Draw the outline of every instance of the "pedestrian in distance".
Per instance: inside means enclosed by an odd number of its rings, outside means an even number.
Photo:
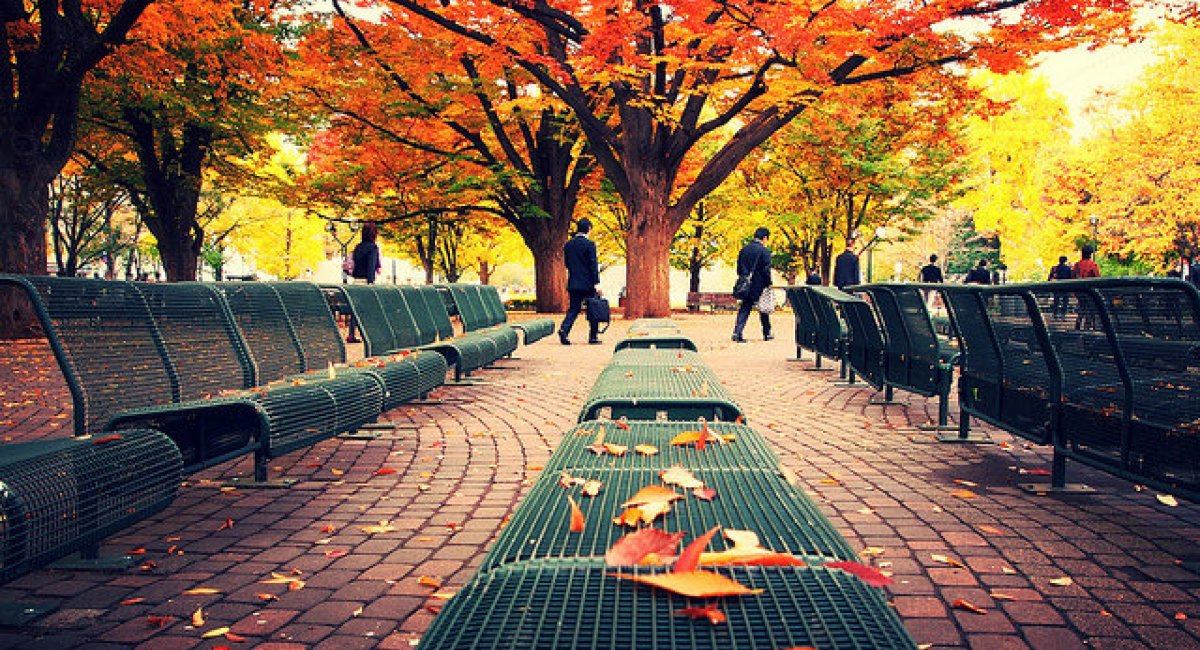
[[[743,334],[749,315],[764,293],[771,285],[771,252],[766,245],[770,230],[764,227],[758,227],[754,233],[753,239],[744,246],[739,253],[736,268],[739,278],[748,278],[748,289],[739,306],[732,336],[732,340],[739,343],[745,343]],[[764,340],[773,340],[769,312],[764,309],[759,311]]]
[[[1067,256],[1060,256],[1057,265],[1051,268],[1048,278],[1049,281],[1055,281],[1068,280],[1074,278],[1074,272],[1071,266],[1069,265]],[[1069,295],[1062,292],[1054,292],[1052,314],[1055,319],[1064,319],[1068,310]]]
[[[812,270],[807,273],[806,277],[805,284],[811,286],[818,286],[824,284],[823,279],[819,272]]]
[[[987,267],[988,263],[986,258],[982,258],[977,261],[977,266],[970,271],[964,280],[964,284],[971,284],[992,285],[992,275]]]
[[[1200,289],[1200,257],[1194,257],[1191,262],[1188,268],[1188,281]]]
[[[839,289],[859,284],[861,280],[859,258],[852,250],[853,240],[849,240],[845,250],[836,258],[833,276],[834,286]]]
[[[564,259],[568,274],[567,287],[569,302],[568,310],[560,326],[558,334],[561,344],[570,345],[569,335],[585,301],[597,295],[596,287],[600,281],[597,254],[595,244],[590,240],[591,222],[586,218],[580,218],[576,225],[576,234],[564,245]],[[589,344],[600,344],[598,322],[589,320]]]
[[[944,283],[944,277],[941,268],[937,265],[938,257],[935,253],[929,256],[929,263],[921,268],[919,278],[922,283]]]
[[[357,281],[361,280],[370,285],[375,283],[376,276],[381,269],[381,254],[377,243],[378,227],[376,223],[367,223],[362,226],[361,240],[351,253],[351,261],[350,276]],[[353,313],[349,320],[347,342],[357,343],[356,332],[358,328]]]
[[[1092,258],[1094,251],[1093,247],[1089,245],[1085,245],[1080,248],[1081,258],[1074,266],[1073,271],[1073,277],[1076,279],[1097,278],[1101,277],[1100,269]]]

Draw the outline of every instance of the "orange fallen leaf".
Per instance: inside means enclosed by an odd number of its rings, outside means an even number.
[[[161,628],[166,626],[175,620],[175,617],[169,616],[150,615],[146,617],[147,623],[150,627]]]
[[[343,549],[331,549],[325,552],[326,557],[334,559],[343,557],[348,555],[348,551]]]
[[[634,506],[640,506],[653,503],[668,503],[685,497],[671,489],[660,485],[651,485],[643,488],[623,503],[621,504],[623,507]]]
[[[645,444],[639,444],[634,447],[634,449],[637,453],[648,456],[652,456],[659,453],[659,449],[653,445]]]
[[[146,553],[146,548],[137,548],[127,551],[125,554],[135,556],[142,555]]]
[[[227,627],[219,627],[208,631],[201,634],[201,638],[206,639],[218,637],[223,636],[229,632],[231,628]]]
[[[247,641],[246,637],[236,634],[230,631],[225,633],[224,635],[227,640],[236,643],[241,643]]]
[[[144,602],[146,598],[140,597],[135,597],[124,600],[119,603],[122,606],[128,606],[138,604]]]
[[[297,579],[293,579],[287,583],[288,591],[296,591],[300,590],[304,588],[306,583],[304,581]]]
[[[695,571],[637,575],[623,574],[607,574],[611,577],[634,581],[692,598],[709,598],[758,594],[764,591],[760,589],[750,589],[739,583],[722,575],[702,570]]]
[[[1070,577],[1062,577],[1049,580],[1049,584],[1057,586],[1069,586],[1073,584],[1073,579]]]
[[[255,595],[262,601],[267,602],[274,601],[280,599],[276,595],[268,593],[259,593]]]
[[[690,607],[676,610],[674,614],[686,616],[696,619],[706,619],[714,625],[726,622],[728,617],[714,605],[709,605],[704,607]]]
[[[698,487],[693,489],[692,494],[699,499],[711,502],[716,497],[717,493],[715,489],[708,487]]]
[[[378,524],[365,526],[361,526],[360,529],[367,534],[376,534],[393,532],[399,529],[391,524],[389,520],[380,520]]]
[[[217,589],[206,587],[198,587],[181,592],[185,595],[208,595],[221,593]]]
[[[989,535],[998,536],[1010,536],[1005,531],[997,527],[985,524],[977,527],[979,531]]]
[[[342,476],[346,473],[344,472],[346,471],[338,469],[334,468],[335,469],[330,469],[331,474],[335,476]]]
[[[700,553],[699,564],[705,566],[731,565],[780,566],[805,566],[805,562],[801,559],[786,553],[779,553],[763,547],[756,532],[744,530],[725,529],[723,534],[734,546],[723,551]]]
[[[191,622],[193,626],[198,628],[204,626],[206,621],[203,612],[202,607],[198,607],[192,615]]]
[[[298,568],[294,567],[290,570],[289,574],[294,576],[297,575],[301,575],[304,573]]]
[[[1174,616],[1174,620],[1183,621],[1188,620],[1188,614],[1181,612],[1177,612]]]
[[[985,615],[989,612],[963,599],[953,600],[951,604],[951,608],[959,609],[971,612],[975,614]]]
[[[527,470],[530,471],[541,471],[545,467],[541,465],[532,464],[527,466]]]
[[[583,484],[582,491],[583,494],[590,497],[594,497],[598,495],[603,484],[597,480],[588,480]]]
[[[331,524],[326,524],[321,527],[320,532],[325,533],[332,533],[336,531],[335,527]]]
[[[641,509],[636,507],[630,507],[613,519],[613,523],[619,526],[623,526],[636,527],[643,518],[643,513]]]
[[[993,591],[989,593],[989,597],[995,600],[1007,600],[1011,601],[1016,600],[1016,597],[1005,593]]]
[[[233,529],[235,521],[230,517],[226,517],[223,523],[219,527],[216,532],[219,532],[228,529]]]
[[[612,566],[635,565],[639,564],[650,554],[674,556],[681,540],[685,536],[685,532],[670,533],[654,528],[645,528],[626,535],[617,540],[605,555],[605,561],[607,565]]]
[[[139,568],[144,571],[149,571],[157,568],[157,563],[151,560],[147,560],[141,564]]]
[[[975,499],[978,495],[970,490],[964,489],[960,489],[951,492],[950,496],[957,498],[964,499]]]
[[[966,480],[960,479],[955,479],[952,481],[956,484],[961,485],[965,487],[978,487],[978,483]]]
[[[704,488],[704,483],[698,479],[688,470],[679,466],[673,466],[667,470],[660,473],[660,478],[666,485],[675,485],[685,489]]]
[[[674,573],[686,573],[695,571],[698,567],[700,555],[708,545],[715,534],[720,530],[720,526],[716,526],[711,529],[691,542],[680,554],[672,570]]]
[[[875,568],[858,563],[845,561],[826,563],[823,566],[840,569],[858,577],[869,586],[882,587],[892,583],[891,578],[885,575]]]
[[[934,554],[930,556],[932,560],[958,568],[967,568],[965,564],[953,558],[944,555]]]
[[[107,444],[113,442],[118,441],[123,439],[123,436],[119,434],[112,434],[105,436],[92,440],[92,444],[97,445]]]
[[[382,476],[396,474],[397,470],[393,468],[386,467],[378,470],[373,473],[374,476]]]
[[[604,446],[606,452],[618,457],[623,456],[628,452],[628,446],[611,443],[605,443]]]
[[[571,508],[569,528],[570,532],[577,533],[583,532],[586,524],[586,520],[582,511],[578,505],[572,497],[568,495],[568,500]]]
[[[1022,472],[1029,475],[1044,476],[1048,476],[1052,474],[1051,470],[1047,470],[1042,468],[1036,468],[1032,469],[1026,469]]]
[[[420,585],[437,589],[441,587],[443,583],[440,579],[428,576],[420,576],[417,581],[419,585]]]
[[[623,416],[618,420],[613,423],[619,428],[626,431],[630,430],[630,427],[627,421],[626,417]]]

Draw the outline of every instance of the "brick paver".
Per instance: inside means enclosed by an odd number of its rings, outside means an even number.
[[[190,477],[175,503],[160,515],[107,540],[109,552],[145,549],[143,568],[112,575],[44,570],[0,586],[0,601],[37,600],[56,602],[59,610],[26,629],[0,629],[0,648],[210,648],[216,645],[268,648],[411,648],[454,590],[472,577],[489,545],[578,412],[583,398],[611,353],[611,346],[561,345],[549,338],[478,374],[479,385],[441,388],[434,403],[404,406],[385,415],[396,428],[378,440],[330,440],[273,462],[272,473],[299,480],[290,490],[227,489],[223,479],[250,474],[250,461],[236,462]],[[866,558],[894,575],[889,595],[917,642],[940,648],[1200,648],[1200,576],[1179,565],[1200,558],[1200,506],[1184,502],[1173,508],[1157,502],[1155,493],[1074,464],[1070,480],[1089,483],[1101,491],[1083,496],[1032,496],[1019,490],[1016,483],[1042,479],[1050,453],[982,425],[998,444],[981,446],[942,445],[914,427],[936,418],[936,401],[897,392],[901,405],[873,406],[869,387],[836,388],[829,373],[807,371],[812,363],[787,360],[795,350],[789,336],[737,345],[728,341],[732,315],[683,315],[676,318],[747,413],[748,422],[771,440],[786,467],[857,549],[874,548]],[[52,358],[41,342],[5,342],[0,348],[0,439],[10,443],[69,433],[70,405]],[[236,644],[224,638],[200,639],[203,632],[221,627],[247,640]],[[778,332],[791,334],[791,315],[776,315]],[[961,599],[987,611],[983,616],[954,606]],[[190,619],[201,607],[206,625],[193,629]],[[614,342],[627,325],[618,321],[606,338]],[[160,627],[148,624],[148,615],[173,617]],[[234,528],[218,531],[227,516]]]

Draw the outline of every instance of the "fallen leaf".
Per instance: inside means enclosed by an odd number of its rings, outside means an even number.
[[[123,439],[123,436],[120,434],[112,434],[105,436],[92,440],[92,444],[97,445],[107,444],[113,442],[118,441]]]
[[[978,530],[989,535],[998,536],[1009,536],[1009,534],[1003,530],[997,527],[985,524],[977,527]]]
[[[221,593],[217,589],[205,587],[200,587],[191,589],[181,592],[185,595],[208,595]]]
[[[680,542],[685,535],[685,532],[669,533],[652,527],[641,529],[623,536],[608,550],[605,556],[605,563],[610,566],[620,566],[637,565],[648,555],[653,554],[674,556]]]
[[[695,571],[637,575],[621,574],[607,574],[611,577],[634,581],[692,598],[709,598],[758,594],[764,591],[760,589],[750,589],[733,580],[721,575],[702,570]]]
[[[331,549],[326,551],[324,555],[328,558],[334,559],[343,557],[348,555],[348,551],[343,549]]]
[[[205,626],[205,619],[202,608],[198,607],[192,615],[191,620],[192,625],[197,628]]]
[[[951,604],[951,608],[959,609],[982,615],[987,615],[987,611],[963,599],[953,600]]]
[[[342,476],[346,473],[344,470],[337,469],[335,468],[330,470],[331,474],[335,476]]]
[[[1156,497],[1157,500],[1164,505],[1171,507],[1175,507],[1179,505],[1177,500],[1174,496],[1167,494],[1157,494]]]
[[[441,579],[427,576],[420,576],[417,581],[419,585],[439,589],[443,584]]]
[[[326,524],[321,527],[320,532],[325,533],[332,533],[336,531],[335,527],[331,524]]]
[[[696,619],[706,619],[714,625],[726,622],[728,617],[714,605],[709,605],[704,607],[690,607],[676,610],[674,614],[686,616]]]
[[[715,534],[720,530],[720,526],[716,526],[711,529],[691,542],[680,554],[672,570],[674,573],[686,573],[695,571],[699,563],[700,556],[703,551],[708,545]]]
[[[234,526],[234,520],[230,517],[226,517],[224,521],[216,531],[219,532],[228,529],[232,529]]]
[[[605,443],[604,446],[606,452],[617,457],[624,456],[628,451],[628,446],[611,443]]]
[[[930,557],[936,562],[938,562],[959,568],[967,568],[965,564],[953,558],[944,555],[934,554]]]
[[[131,598],[121,601],[118,605],[124,606],[128,606],[138,604],[144,602],[146,598],[140,597],[134,597],[136,598]]]
[[[869,586],[882,587],[892,583],[891,578],[872,567],[858,563],[845,561],[840,562],[826,563],[823,566],[839,569],[858,577]]]
[[[652,456],[658,454],[659,452],[658,448],[652,445],[646,444],[639,444],[634,447],[634,450],[638,453],[647,456]]]
[[[637,527],[642,520],[644,513],[640,508],[634,507],[630,507],[613,519],[613,523],[619,526]]]
[[[175,620],[174,616],[168,616],[150,615],[146,617],[147,623],[150,627],[163,628]]]
[[[304,588],[306,583],[304,581],[296,579],[288,581],[287,585],[288,591],[296,591],[300,590]]]
[[[660,473],[660,478],[666,485],[675,485],[685,489],[704,488],[704,483],[698,479],[688,470],[679,466],[673,466],[665,471]]]
[[[660,485],[651,485],[643,488],[622,504],[622,507],[635,506],[640,506],[653,503],[668,503],[685,497],[671,489]]]
[[[146,548],[137,548],[126,552],[127,555],[137,556],[146,554]]]
[[[444,590],[430,594],[430,598],[433,598],[441,600],[450,600],[455,596],[457,592],[452,590]]]
[[[619,428],[626,431],[630,430],[630,427],[625,416],[622,416],[621,418],[613,423]]]
[[[883,555],[887,551],[883,548],[879,547],[866,547],[859,553],[861,556],[872,557]]]
[[[352,617],[357,617],[361,615],[364,611],[364,607],[361,605],[357,608],[351,613]]]
[[[598,495],[603,484],[597,480],[587,480],[582,487],[582,493],[587,496],[594,497]]]
[[[389,520],[380,520],[378,524],[375,525],[361,526],[360,529],[367,534],[376,534],[393,532],[399,529],[391,525]]]
[[[734,546],[723,551],[700,553],[699,564],[704,566],[725,565],[788,566],[805,566],[805,561],[786,553],[780,553],[762,547],[758,535],[752,531],[725,529],[723,534]]]
[[[259,593],[255,595],[262,601],[267,602],[279,600],[278,596],[268,593]]]
[[[230,631],[225,633],[224,635],[227,640],[236,643],[241,643],[247,641],[246,637],[236,634]]]
[[[1011,595],[1000,592],[993,592],[995,591],[989,593],[989,597],[995,600],[1007,600],[1009,601],[1016,600],[1016,597]]]
[[[571,508],[569,528],[570,532],[577,533],[583,532],[586,524],[586,520],[582,511],[578,505],[572,497],[568,495],[568,500]]]
[[[230,627],[219,627],[208,631],[202,634],[201,638],[205,639],[218,637],[226,634],[230,631]]]
[[[717,493],[715,489],[707,487],[698,487],[692,490],[693,495],[699,499],[711,502],[716,497]]]
[[[1070,577],[1062,577],[1049,580],[1049,584],[1056,586],[1069,586],[1073,584],[1073,579]]]
[[[1174,616],[1174,620],[1183,621],[1188,620],[1188,615],[1182,612],[1177,612]]]
[[[967,487],[978,487],[977,483],[971,481],[960,479],[955,479],[952,481],[956,484],[961,485]]]
[[[393,468],[386,467],[378,470],[373,473],[374,476],[382,476],[396,474],[397,470]]]
[[[964,489],[960,489],[951,492],[950,496],[957,498],[964,499],[975,499],[978,495],[970,490]]]
[[[1048,476],[1053,473],[1049,470],[1038,468],[1030,469],[1023,470],[1023,473],[1030,475],[1041,476]]]
[[[541,465],[532,464],[527,466],[527,470],[530,471],[540,471],[545,468],[543,467],[545,466]]]

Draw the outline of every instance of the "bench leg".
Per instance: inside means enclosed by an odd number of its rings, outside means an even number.
[[[873,405],[892,405],[900,403],[894,400],[894,387],[890,384],[884,384],[884,395],[883,399],[874,398],[869,400],[868,404]]]
[[[135,565],[138,561],[132,556],[123,554],[115,555],[101,555],[99,543],[95,542],[82,547],[77,555],[69,556],[55,562],[49,566],[54,569],[76,571],[119,572]]]
[[[842,358],[840,365],[840,380],[832,382],[833,386],[855,388],[859,386],[856,382],[856,374],[852,367],[850,367],[846,359]]]
[[[943,392],[939,394],[938,421],[936,425],[930,424],[919,425],[917,428],[923,431],[953,431],[958,430],[960,437],[962,433],[958,426],[948,424],[948,412],[949,408],[948,397],[948,393]]]
[[[957,433],[944,433],[936,436],[937,441],[944,443],[967,444],[993,444],[996,442],[988,436],[972,436],[970,430],[970,422],[968,414],[961,411]]]
[[[1050,483],[1023,483],[1018,485],[1023,491],[1037,495],[1056,494],[1077,494],[1096,493],[1095,489],[1085,484],[1066,482],[1066,456],[1062,454],[1058,446],[1055,445],[1053,453],[1051,479]]]
[[[253,478],[249,479],[238,477],[229,480],[224,485],[228,487],[251,489],[287,489],[297,482],[296,479],[269,479],[268,466],[269,459],[266,452],[261,449],[255,452],[254,461]]]
[[[822,355],[818,353],[814,353],[815,359],[815,365],[804,369],[804,370],[808,371],[825,372],[834,370],[834,368],[824,367],[822,365]]]

